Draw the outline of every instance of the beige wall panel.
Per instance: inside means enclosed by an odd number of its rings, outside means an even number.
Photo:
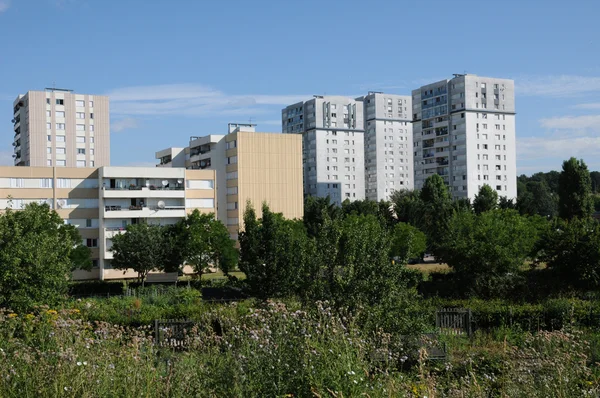
[[[76,209],[58,209],[56,210],[60,217],[64,219],[66,218],[77,219],[90,219],[99,218],[99,208],[78,208]]]
[[[5,199],[10,195],[14,199],[53,199],[53,189],[49,188],[8,188],[6,189],[0,189],[0,198]]]
[[[215,171],[213,170],[188,170],[186,169],[185,173],[185,177],[186,179],[195,180],[215,180]]]
[[[95,280],[99,279],[99,275],[100,271],[99,268],[94,268],[90,271],[78,270],[72,272],[72,279],[76,281],[87,280]]]
[[[226,166],[226,171],[227,173],[231,172],[238,171],[238,164],[229,164],[227,165]],[[238,161],[239,163],[239,158]]]
[[[13,178],[53,178],[53,168],[49,167],[20,167],[4,166],[0,166],[0,177]]]
[[[227,188],[232,187],[237,187],[238,185],[238,179],[231,179],[226,181],[226,186]]]
[[[187,199],[208,198],[215,198],[216,190],[211,190],[207,189],[205,190],[199,189],[197,190],[186,190],[185,192],[185,196]]]
[[[84,179],[88,178],[97,179],[98,177],[98,168],[94,167],[95,168],[78,168],[74,167],[70,168],[56,167],[56,178],[73,178],[80,179],[78,178]]]
[[[206,213],[204,214],[212,213],[216,213],[216,209],[212,208],[187,208],[186,210],[186,214],[191,214],[194,210],[198,209],[200,213]]]
[[[227,195],[227,203],[229,203],[238,202],[239,198],[239,195]]]
[[[97,228],[79,228],[78,230],[80,234],[83,239],[98,239],[99,237],[99,229]]]
[[[225,156],[228,157],[237,156],[238,153],[237,148],[232,148],[225,151]]]
[[[70,198],[93,199],[97,199],[99,195],[99,192],[97,188],[74,188],[76,189],[68,188],[56,188],[56,198]]]

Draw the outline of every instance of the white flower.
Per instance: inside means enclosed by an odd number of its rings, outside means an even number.
[[[85,366],[87,366],[88,362],[87,364],[87,361],[84,361],[83,364]]]
[[[83,363],[78,361],[77,364],[77,366],[81,366],[82,364]]]

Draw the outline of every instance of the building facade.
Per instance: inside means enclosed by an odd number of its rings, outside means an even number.
[[[414,185],[413,176],[413,158],[412,143],[413,135],[411,114],[412,110],[412,97],[380,93],[371,91],[367,96],[357,98],[364,103],[365,143],[365,198],[376,201],[388,200],[394,190],[413,189]]]
[[[215,172],[211,170],[187,170],[183,168],[109,167],[95,168],[42,167],[0,167],[0,208],[20,209],[30,202],[47,203],[67,223],[77,227],[85,244],[91,249],[93,267],[91,271],[74,271],[73,278],[77,280],[129,278],[138,276],[131,270],[125,272],[111,268],[112,253],[110,249],[114,235],[123,233],[128,224],[147,223],[164,225],[175,223],[195,209],[205,212],[214,212],[216,195],[215,182]]]
[[[262,203],[267,203],[272,211],[281,213],[288,219],[303,218],[302,169],[302,136],[255,132],[255,125],[230,123],[228,127],[228,133],[224,135],[209,135],[202,137],[191,137],[189,145],[185,150],[187,156],[186,167],[191,170],[214,170],[216,178],[217,218],[226,225],[233,239],[237,239],[239,230],[243,227],[243,217],[248,201],[254,206],[258,217],[262,216],[261,209]],[[159,160],[163,150],[156,153]]]
[[[365,185],[364,112],[363,101],[341,96],[316,96],[312,99],[288,106],[282,110],[282,132],[286,134],[298,134],[302,135],[303,155],[303,175],[304,195],[323,197],[329,196],[333,203],[340,204],[345,200],[361,200],[365,198]]]
[[[56,89],[47,89],[43,91],[30,91],[18,97],[13,103],[14,161],[15,166],[28,166],[43,167],[47,166],[68,167],[95,167],[108,166],[110,162],[110,122],[108,97],[75,93],[70,90]]]
[[[466,74],[426,85],[412,92],[413,108],[413,133],[415,180],[415,188],[420,189],[427,177],[433,174],[441,175],[455,197],[473,199],[483,184],[487,184],[497,191],[499,196],[516,198],[516,147],[514,80],[485,77],[470,74]]]

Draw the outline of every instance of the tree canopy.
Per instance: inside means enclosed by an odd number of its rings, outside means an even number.
[[[591,195],[591,178],[587,166],[583,160],[578,160],[573,157],[563,162],[562,171],[560,174],[558,191],[559,201],[559,216],[564,219],[571,219],[575,217],[584,218],[591,216],[593,212],[593,201]]]

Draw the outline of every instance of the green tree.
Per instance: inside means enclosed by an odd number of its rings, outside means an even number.
[[[527,217],[521,216],[514,210],[491,210],[478,215],[470,213],[456,213],[451,220],[448,233],[441,245],[442,259],[460,275],[469,278],[481,276],[488,277],[501,275],[512,272],[516,272],[523,266],[525,259],[530,256],[539,237],[539,230],[535,223],[531,222]]]
[[[516,205],[513,200],[505,196],[500,196],[498,200],[498,208],[501,209],[505,210],[512,209],[516,209]]]
[[[55,211],[50,210],[49,206],[32,203],[27,205],[23,210],[15,211],[8,209],[0,217],[0,306],[10,307],[15,310],[26,310],[37,304],[56,305],[67,292],[72,269],[91,269],[90,249],[82,244],[82,239],[75,227],[64,223]]]
[[[128,225],[125,233],[116,235],[112,239],[113,243],[110,250],[113,252],[113,259],[110,265],[115,269],[123,270],[132,269],[138,274],[138,279],[144,283],[147,276],[150,271],[176,271],[176,269],[167,269],[167,265],[172,266],[173,264],[169,256],[171,252],[170,240],[166,238],[168,236],[164,227],[157,225],[151,225],[144,223]]]
[[[543,250],[539,260],[546,263],[549,268],[558,272],[564,280],[576,286],[588,288],[598,288],[600,284],[600,226],[596,221],[590,218],[575,218],[569,221],[557,220],[548,231],[543,241]]]
[[[418,225],[419,223],[423,206],[420,195],[420,191],[416,190],[395,190],[390,197],[398,221],[401,222],[408,223],[414,226]]]
[[[473,208],[476,214],[479,214],[497,208],[498,199],[498,195],[496,191],[491,188],[488,184],[484,184],[479,191],[475,196],[473,203]]]
[[[326,218],[335,219],[341,216],[341,208],[331,202],[329,196],[324,198],[320,197],[307,196],[304,203],[304,215],[303,220],[309,235],[313,237],[317,235],[320,227]]]
[[[563,163],[562,170],[560,175],[558,191],[559,197],[559,217],[569,220],[575,217],[583,218],[590,217],[593,212],[593,201],[591,195],[591,178],[587,166],[583,160],[578,160],[573,157]]]
[[[183,259],[185,263],[193,267],[195,273],[199,277],[204,273],[209,266],[219,267],[226,274],[236,266],[238,254],[235,248],[235,242],[230,238],[228,230],[222,222],[216,219],[213,213],[201,213],[196,209],[183,220],[182,219],[180,229],[183,237],[182,242]]]
[[[447,233],[449,225],[448,223],[454,212],[451,196],[449,191],[441,176],[434,174],[425,180],[424,186],[420,193],[420,197],[422,204],[421,214],[418,227],[426,234],[429,248],[436,258],[439,257],[438,249],[441,241]]]
[[[246,281],[252,293],[259,298],[283,297],[297,291],[300,284],[299,276],[307,261],[313,253],[309,250],[311,246],[303,222],[296,220],[287,220],[279,213],[272,213],[266,203],[262,206],[262,218],[257,221],[255,211],[249,204],[244,215],[244,228],[239,234],[240,250],[240,268],[246,275]]]
[[[427,246],[426,238],[425,234],[415,227],[405,223],[397,223],[394,228],[392,238],[390,256],[397,259],[402,263],[405,264],[411,259],[422,258],[426,250]]]

